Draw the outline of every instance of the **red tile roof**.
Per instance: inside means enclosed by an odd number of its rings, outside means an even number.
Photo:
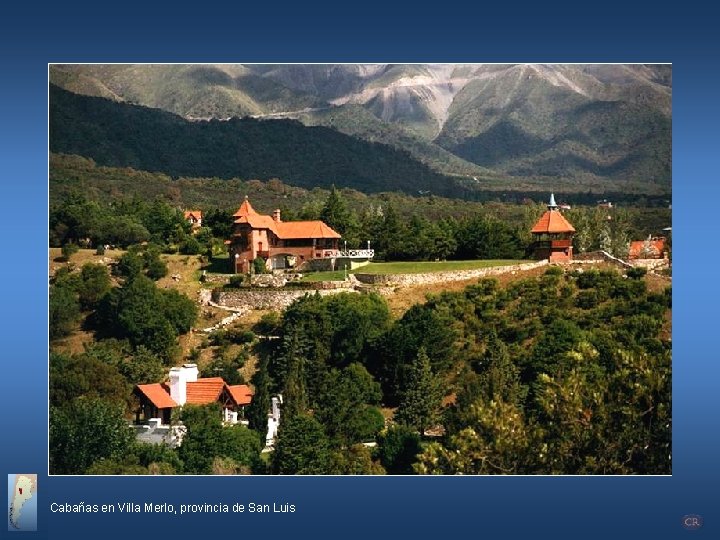
[[[531,233],[556,233],[575,232],[574,228],[558,210],[547,210],[537,222],[531,230]]]
[[[282,239],[323,238],[341,238],[341,235],[336,232],[322,221],[298,221],[296,222],[275,222],[277,236]]]
[[[252,399],[253,393],[249,386],[245,385],[234,385],[227,387],[233,399],[237,405],[246,405],[251,403]]]
[[[171,398],[166,386],[158,383],[151,384],[137,385],[137,389],[157,408],[173,408],[179,405]]]
[[[237,405],[247,405],[251,403],[253,393],[248,385],[227,385],[222,377],[213,377],[211,378],[201,378],[194,382],[186,382],[186,404],[197,405],[205,405],[218,401],[224,389],[227,389],[230,395]],[[151,384],[137,385],[137,391],[143,395],[158,408],[172,408],[180,406],[171,398],[168,384],[155,383]]]
[[[275,221],[271,216],[258,214],[254,209],[247,198],[246,198],[233,216],[235,219],[234,223],[239,224],[248,223],[253,229],[270,229],[279,239],[296,239],[315,238],[319,239],[332,238],[342,238],[339,234],[322,221],[293,221],[287,222],[279,221]]]
[[[200,220],[202,217],[202,212],[199,210],[189,210],[184,212],[184,217],[186,220],[191,217],[195,219],[196,220]]]
[[[632,241],[629,248],[628,257],[632,259],[645,258],[660,258],[665,248],[665,237],[659,237],[641,241]]]
[[[204,405],[217,401],[225,385],[224,380],[220,377],[214,377],[212,378],[203,378],[199,379],[195,382],[190,382],[186,383],[186,403],[194,405]]]

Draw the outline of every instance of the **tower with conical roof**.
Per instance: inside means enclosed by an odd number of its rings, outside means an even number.
[[[540,218],[531,230],[533,237],[533,249],[536,260],[546,259],[552,262],[559,262],[572,260],[572,239],[575,232],[574,228],[561,213],[555,201],[554,194],[551,194],[548,209]]]

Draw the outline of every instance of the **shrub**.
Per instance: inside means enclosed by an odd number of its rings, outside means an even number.
[[[265,259],[261,257],[257,257],[257,258],[253,260],[253,269],[255,274],[262,274],[267,273],[266,263]]]
[[[246,277],[242,274],[236,274],[232,276],[231,276],[226,286],[228,288],[240,288],[244,282]]]
[[[280,324],[280,317],[279,313],[273,311],[263,315],[260,320],[255,326],[255,331],[261,335],[274,335],[278,332]]]
[[[598,304],[598,296],[595,290],[584,290],[579,292],[576,298],[576,306],[583,309],[590,309],[596,307]]]
[[[62,256],[65,261],[69,261],[72,255],[73,255],[79,251],[78,245],[72,243],[68,243],[63,245],[61,249]]]
[[[647,268],[638,266],[627,270],[627,274],[628,278],[635,279],[640,279],[647,274]]]
[[[563,269],[558,266],[552,266],[548,268],[547,268],[545,272],[545,275],[562,275],[563,273]]]
[[[179,246],[179,250],[181,254],[190,255],[196,255],[200,254],[202,250],[202,246],[196,238],[192,236],[187,236],[182,241]]]

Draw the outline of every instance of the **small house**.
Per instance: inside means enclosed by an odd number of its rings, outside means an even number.
[[[191,225],[191,229],[194,231],[202,227],[202,212],[199,210],[189,210],[184,212],[184,219]]]

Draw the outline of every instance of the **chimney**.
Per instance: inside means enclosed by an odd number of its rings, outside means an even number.
[[[174,367],[170,369],[169,376],[170,396],[177,404],[181,406],[185,404],[187,395],[186,390],[186,370],[183,368]]]
[[[273,220],[277,222],[281,222],[281,213],[280,209],[275,209],[273,213]]]
[[[196,364],[188,363],[184,364],[182,369],[185,371],[185,378],[186,382],[196,382],[198,378],[198,374],[199,372]]]
[[[280,417],[279,400],[277,397],[272,397],[271,401],[272,403],[272,413],[271,415],[274,420],[279,422]]]

